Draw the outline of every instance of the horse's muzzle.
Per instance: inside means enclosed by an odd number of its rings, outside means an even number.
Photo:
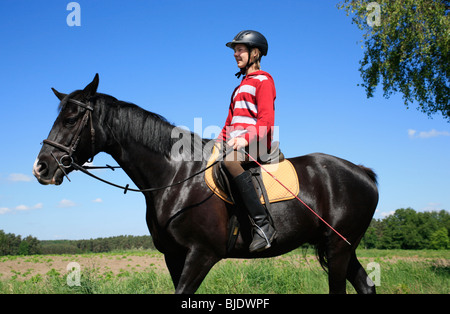
[[[61,170],[57,167],[52,172],[51,166],[45,160],[41,160],[37,158],[33,166],[33,174],[40,184],[47,185],[51,184],[54,185],[60,185],[63,181],[64,175]]]

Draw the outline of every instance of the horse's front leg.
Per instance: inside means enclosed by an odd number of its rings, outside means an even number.
[[[164,256],[166,264],[167,267],[171,276],[173,284],[174,284],[174,288],[177,289],[179,281],[180,280],[184,265],[186,257],[186,255],[184,254],[180,254],[176,255],[172,254],[165,254]]]
[[[198,248],[191,248],[187,255],[184,262],[184,266],[177,284],[175,293],[180,294],[194,294],[197,290],[210,270],[221,258],[220,258],[211,252]]]

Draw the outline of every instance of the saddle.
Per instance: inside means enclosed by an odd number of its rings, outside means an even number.
[[[273,175],[296,195],[299,193],[299,183],[297,174],[295,169],[290,161],[286,159],[279,149],[279,142],[274,142],[270,152],[266,155],[260,157],[258,162],[263,165],[264,170],[254,162],[245,163],[243,166],[244,170],[248,171],[252,174],[252,178],[255,189],[260,198],[261,202],[265,207],[272,224],[270,205],[272,203],[289,200],[295,197],[265,171],[266,170]],[[230,217],[228,224],[228,233],[227,252],[229,253],[234,246],[240,231],[240,222],[235,208],[240,206],[239,202],[236,202],[232,192],[233,188],[228,176],[223,168],[222,163],[218,162],[212,167],[206,170],[205,175],[205,182],[212,192],[227,203],[234,205]],[[209,160],[206,166],[211,166],[220,156],[221,148],[214,145],[213,151]]]
[[[295,194],[299,194],[299,184],[297,174],[295,169],[290,161],[286,159],[279,149],[279,142],[274,142],[270,152],[266,155],[260,157],[258,162],[263,165],[265,170],[258,166],[255,162],[250,162],[243,165],[244,170],[249,171],[252,175],[254,185],[257,192],[261,199],[261,204],[268,204],[293,199],[293,195],[277,182],[265,171],[266,170],[272,174]],[[231,191],[231,184],[229,179],[220,162],[205,171],[205,181],[208,187],[221,199],[230,204],[235,204]],[[216,161],[220,153],[220,148],[215,146],[207,165],[209,166]]]

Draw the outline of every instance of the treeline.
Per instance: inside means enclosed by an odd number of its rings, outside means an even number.
[[[9,255],[29,255],[40,254],[41,247],[40,242],[37,238],[30,236],[23,238],[19,235],[17,236],[14,234],[9,233],[7,234],[2,230],[0,230],[0,256]]]
[[[365,235],[360,243],[360,247],[371,249],[450,249],[450,213],[444,210],[437,212],[416,212],[413,208],[397,209],[395,213],[379,220],[373,219]],[[0,229],[0,256],[7,255],[61,254],[99,253],[119,250],[142,249],[155,249],[151,236],[120,236],[83,240],[40,240],[31,236],[23,238],[19,235],[7,234]]]
[[[151,236],[131,236],[119,236],[104,238],[100,238],[85,240],[57,240],[41,241],[41,254],[68,254],[91,253],[101,253],[121,250],[144,249],[155,249]]]
[[[69,254],[92,253],[100,253],[120,250],[143,249],[155,249],[151,236],[117,236],[113,237],[84,240],[39,240],[31,236],[22,239],[20,235],[17,236],[10,233],[6,234],[3,230],[0,230],[0,256],[9,255],[24,255],[47,254]]]
[[[361,242],[360,247],[368,248],[387,249],[450,249],[449,230],[450,232],[450,213],[444,210],[431,212],[417,212],[411,208],[401,209],[396,210],[393,214],[379,220],[373,219]]]

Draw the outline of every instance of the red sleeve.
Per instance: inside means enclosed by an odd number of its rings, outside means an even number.
[[[249,144],[255,141],[260,141],[264,139],[269,135],[269,138],[271,142],[272,130],[274,123],[274,103],[276,96],[275,88],[273,82],[270,80],[263,80],[259,85],[256,92],[256,104],[258,109],[257,120],[255,127],[248,128],[249,132],[243,135]]]

